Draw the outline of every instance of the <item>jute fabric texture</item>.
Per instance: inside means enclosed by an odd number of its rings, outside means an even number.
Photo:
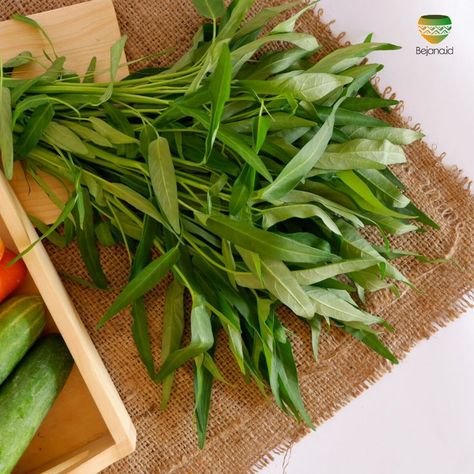
[[[269,398],[265,399],[255,386],[245,384],[223,341],[219,341],[216,361],[230,384],[215,383],[206,450],[198,450],[193,417],[193,387],[191,366],[186,366],[177,372],[173,397],[166,413],[160,410],[160,389],[149,380],[136,352],[130,332],[130,314],[125,311],[99,332],[94,328],[105,308],[109,306],[128,276],[128,258],[122,247],[101,249],[101,257],[113,291],[103,292],[85,288],[65,279],[65,284],[104,361],[132,417],[138,432],[137,452],[108,469],[107,473],[184,473],[189,474],[254,472],[270,461],[275,453],[284,452],[294,441],[307,434],[307,428],[294,422],[279,411]],[[411,258],[404,258],[398,265],[421,291],[404,289],[399,299],[384,291],[370,296],[368,307],[387,319],[397,330],[382,337],[400,359],[414,346],[474,304],[474,201],[470,193],[468,180],[457,169],[444,167],[441,157],[423,141],[407,147],[408,164],[392,168],[408,188],[408,194],[420,208],[442,225],[440,230],[403,236],[393,240],[397,245],[437,258],[449,258],[452,263],[436,265],[423,264]],[[319,364],[313,362],[308,328],[287,311],[283,310],[283,320],[289,330],[297,362],[304,400],[316,426],[322,423],[389,370],[389,366],[378,356],[336,330],[323,334]],[[114,0],[122,32],[129,36],[127,57],[133,59],[170,48],[176,48],[165,60],[171,63],[186,50],[201,21],[189,0]],[[301,30],[313,33],[322,45],[321,55],[341,45],[342,35],[336,37],[322,20],[320,11],[307,13],[298,24]],[[13,12],[32,13],[77,3],[77,0],[2,0],[0,7],[0,19],[7,19]],[[48,244],[48,250],[57,269],[87,278],[76,246],[60,250]],[[149,295],[150,324],[156,346],[160,346],[163,298],[167,280]],[[409,126],[399,107],[398,111],[380,115],[395,126]],[[282,2],[259,1],[254,9]]]

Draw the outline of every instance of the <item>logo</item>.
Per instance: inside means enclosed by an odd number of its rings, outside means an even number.
[[[419,18],[418,23],[418,28],[420,33],[423,38],[432,44],[437,44],[441,42],[448,36],[450,32],[452,27],[452,23],[449,16],[443,15],[424,15]]]

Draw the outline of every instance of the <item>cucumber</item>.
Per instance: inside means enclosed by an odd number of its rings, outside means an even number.
[[[56,398],[62,389],[71,371],[73,364],[73,360],[61,336],[53,334],[40,339],[27,354],[4,384],[0,388],[0,474],[10,473],[28,446],[44,418],[51,408]]]
[[[39,296],[17,296],[11,298],[0,306],[0,385],[5,381],[8,376],[41,334],[45,325],[45,312],[42,300]]]

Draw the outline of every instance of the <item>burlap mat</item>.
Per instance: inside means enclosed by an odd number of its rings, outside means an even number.
[[[220,341],[216,361],[231,384],[215,383],[207,444],[204,451],[198,450],[192,413],[193,403],[192,368],[188,366],[178,371],[174,394],[168,412],[159,411],[160,389],[150,382],[135,350],[130,332],[130,315],[123,313],[98,333],[94,327],[103,311],[113,300],[116,292],[99,292],[65,281],[66,286],[118,388],[138,431],[138,451],[108,469],[108,473],[238,473],[257,470],[307,432],[304,426],[296,424],[280,412],[272,402],[263,398],[254,385],[245,385],[225,347],[225,341]],[[440,231],[412,235],[397,239],[397,243],[433,257],[448,257],[458,264],[426,265],[406,258],[399,266],[422,291],[405,290],[399,300],[382,291],[370,298],[370,306],[395,326],[396,332],[383,338],[401,359],[419,341],[426,338],[474,304],[474,202],[468,189],[468,182],[457,169],[444,167],[439,156],[424,143],[417,143],[407,148],[409,163],[394,169],[408,186],[410,197],[442,226]],[[318,426],[390,369],[382,359],[355,341],[335,331],[322,335],[320,363],[316,366],[312,359],[308,328],[286,313],[284,322],[290,329],[306,406]],[[171,59],[178,57],[187,47],[200,22],[189,0],[114,0],[123,33],[129,34],[127,55],[131,59],[170,47],[178,47]],[[119,288],[127,281],[128,263],[124,250],[118,247],[102,250],[103,263],[113,288]],[[15,11],[30,13],[79,2],[76,0],[2,0],[0,8],[0,18],[5,19]],[[336,39],[321,19],[321,10],[316,17],[309,12],[303,19],[301,28],[314,33],[327,51],[341,43],[341,35]],[[60,250],[48,245],[48,250],[57,268],[86,277],[76,247]],[[150,295],[151,328],[156,343],[160,341],[164,283]],[[397,112],[384,117],[395,126],[407,125]]]

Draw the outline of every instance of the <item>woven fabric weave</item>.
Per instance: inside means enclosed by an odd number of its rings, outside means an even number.
[[[66,286],[103,359],[130,413],[138,431],[137,452],[107,469],[107,473],[184,473],[189,474],[254,472],[306,433],[307,429],[283,415],[270,400],[264,398],[254,385],[246,385],[241,377],[224,341],[219,341],[217,363],[230,384],[215,383],[206,450],[198,449],[193,418],[192,368],[188,365],[177,372],[173,397],[167,412],[160,411],[160,388],[150,382],[137,354],[130,332],[130,315],[125,311],[99,332],[94,327],[105,308],[112,302],[118,291],[99,292],[65,280]],[[474,201],[469,190],[469,183],[456,168],[445,168],[440,157],[423,141],[407,147],[408,164],[392,167],[402,181],[407,184],[409,195],[419,207],[441,224],[441,230],[403,236],[393,240],[396,244],[436,258],[449,258],[457,264],[426,265],[406,257],[398,265],[421,291],[405,289],[398,300],[384,290],[371,296],[368,303],[370,309],[387,319],[396,329],[396,333],[383,335],[384,340],[400,359],[416,344],[474,304]],[[289,330],[298,366],[304,400],[315,423],[319,425],[390,369],[381,358],[352,339],[334,330],[322,335],[320,361],[316,365],[311,356],[309,328],[283,309],[283,319]],[[128,34],[127,57],[133,59],[169,48],[177,48],[166,60],[172,62],[186,50],[201,21],[189,0],[114,0],[123,33]],[[122,247],[101,249],[102,261],[112,288],[118,289],[127,282],[128,260]],[[342,38],[334,36],[318,10],[317,14],[307,13],[300,22],[300,29],[315,34],[322,46],[322,55],[339,46]],[[0,9],[0,19],[7,19],[13,12],[31,13],[72,4],[78,0],[3,0]],[[48,244],[48,250],[56,268],[87,278],[76,246],[59,250]],[[154,343],[159,346],[161,335],[163,296],[168,280],[154,290],[147,298]],[[409,125],[398,111],[380,116],[395,126]],[[259,1],[253,9],[283,2]]]

